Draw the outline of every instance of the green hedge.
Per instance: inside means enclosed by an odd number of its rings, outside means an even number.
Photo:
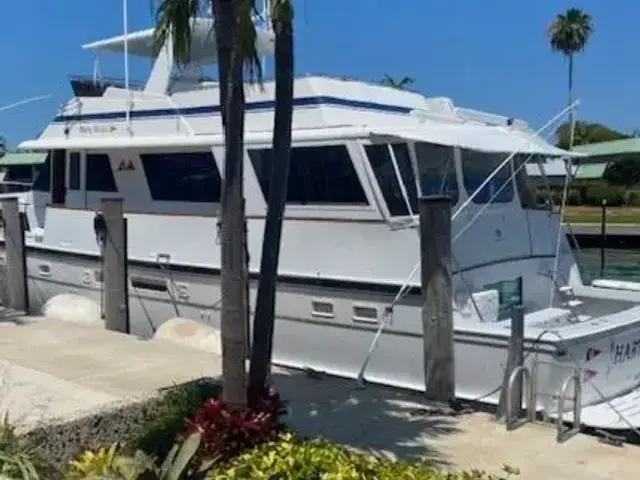
[[[342,446],[322,439],[303,440],[290,434],[284,436],[279,440],[247,452],[243,454],[225,467],[212,470],[206,480],[233,480],[264,479],[306,480],[325,479],[356,480],[495,480],[508,478],[519,473],[515,468],[503,466],[503,476],[494,476],[478,470],[456,473],[444,473],[425,461],[395,461],[382,457],[353,451]]]
[[[601,206],[603,201],[606,200],[608,206],[640,206],[640,190],[628,190],[622,187],[610,186],[604,184],[576,187],[571,187],[567,193],[566,205],[575,206]],[[562,187],[555,186],[551,188],[551,194],[554,205],[561,205],[563,192]],[[539,188],[536,194],[536,201],[540,206],[546,203],[548,196],[545,188]]]

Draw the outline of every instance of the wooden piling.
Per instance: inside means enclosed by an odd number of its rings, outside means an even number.
[[[107,330],[129,333],[128,302],[127,254],[126,247],[126,225],[123,213],[123,199],[110,198],[101,200],[101,210],[105,220],[106,228],[106,233],[104,253],[104,278],[105,322]]]
[[[452,288],[452,274],[451,201],[450,197],[438,195],[422,197],[419,202],[420,214],[420,239],[423,335],[425,391],[427,399],[449,404],[455,400],[455,373],[453,329]]]
[[[506,414],[507,404],[507,395],[511,394],[511,403],[515,408],[515,412],[518,418],[521,416],[522,410],[523,388],[523,375],[518,375],[514,381],[511,391],[508,391],[508,381],[515,369],[524,365],[524,310],[523,306],[519,305],[512,308],[509,345],[508,349],[503,381],[496,417],[497,420]]]
[[[21,220],[19,209],[18,198],[10,198],[2,201],[2,213],[4,221],[4,232],[6,255],[6,265],[5,269],[7,292],[7,308],[17,311],[28,312],[28,300],[27,277],[24,224]]]

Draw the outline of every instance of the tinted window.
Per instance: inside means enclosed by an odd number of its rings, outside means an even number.
[[[488,177],[510,154],[506,153],[491,153],[462,149],[462,166],[463,170],[464,184],[468,194],[472,195]],[[511,178],[511,168],[507,165],[500,169],[473,199],[473,203],[504,203],[512,201],[514,193]]]
[[[221,178],[213,155],[209,152],[190,152],[181,153],[141,154],[142,165],[146,176],[152,199],[159,201],[169,201],[203,203],[219,203],[221,196]]]
[[[421,142],[417,142],[415,146],[419,176],[419,183],[422,195],[446,195],[450,197],[453,204],[457,203],[458,197],[458,188],[455,165],[454,148],[452,147],[438,145]]]
[[[515,180],[520,201],[523,208],[536,208],[536,203],[535,192],[527,172],[525,163],[532,163],[538,161],[538,157],[522,154],[514,156],[513,166],[515,174]]]
[[[335,204],[368,205],[366,196],[345,145],[334,145],[330,146],[304,147],[292,148],[290,170],[288,182],[287,204]],[[272,157],[270,148],[261,150],[250,150],[249,154],[264,196],[268,199]]]
[[[43,192],[47,192],[50,190],[51,170],[51,154],[48,154],[44,163],[35,166],[35,175],[34,190]]]
[[[80,190],[80,153],[74,152],[69,154],[69,190]]]
[[[86,154],[86,190],[94,192],[117,192],[115,181],[108,154]]]
[[[3,181],[8,182],[15,182],[32,183],[33,165],[11,165],[6,168],[6,173]]]
[[[367,145],[365,149],[375,176],[388,207],[391,216],[404,216],[409,215],[407,204],[395,171],[389,145]],[[392,148],[411,208],[413,213],[417,213],[417,201],[416,184],[411,165],[407,144],[393,144]]]

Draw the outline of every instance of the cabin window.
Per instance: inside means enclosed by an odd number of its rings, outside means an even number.
[[[86,190],[93,192],[117,192],[117,189],[109,157],[107,154],[86,154]]]
[[[55,205],[64,205],[66,200],[66,154],[64,150],[54,150],[52,156],[52,174],[51,203]]]
[[[419,184],[422,195],[446,195],[450,197],[452,204],[456,204],[459,196],[455,163],[454,148],[450,147],[422,142],[416,142],[415,147],[419,177]]]
[[[464,184],[469,195],[474,194],[478,188],[489,176],[510,154],[506,153],[492,153],[461,149]],[[513,184],[511,178],[511,169],[508,164],[499,170],[492,178],[477,194],[472,201],[477,204],[494,203],[507,203],[512,201],[514,196]]]
[[[221,196],[221,178],[214,158],[211,152],[187,152],[183,153],[140,154],[142,165],[146,176],[152,199],[156,201],[168,201],[198,203],[219,203]]]
[[[73,190],[75,191],[80,190],[80,154],[77,152],[73,152],[69,154],[69,190]]]
[[[329,145],[327,146],[299,147],[292,147],[286,203],[300,205],[315,204],[368,205],[367,198],[351,159],[346,145]],[[269,195],[272,160],[271,149],[260,149],[258,150],[249,150],[249,155],[264,196],[267,200]]]
[[[520,154],[515,156],[514,155],[513,168],[514,168],[516,185],[520,202],[522,207],[528,209],[532,209],[536,208],[536,196],[530,179],[527,173],[525,164],[528,162],[531,163],[536,161],[538,157],[525,154]]]
[[[33,180],[33,174],[34,166],[30,165],[11,165],[6,168],[6,172],[2,182],[6,182],[31,183]]]
[[[413,214],[417,213],[417,189],[407,145],[403,143],[389,145],[385,144],[367,145],[365,149],[373,171],[386,203],[391,216],[408,216],[407,198]],[[403,193],[393,163],[389,146],[393,151],[405,189],[407,200]]]
[[[46,158],[45,162],[39,165],[35,166],[34,184],[33,189],[36,191],[45,192],[49,192],[50,188],[51,174],[51,153]]]

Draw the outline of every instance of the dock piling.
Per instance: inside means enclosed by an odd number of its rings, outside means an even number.
[[[106,228],[104,255],[104,275],[105,325],[108,330],[129,333],[128,285],[126,239],[126,220],[123,214],[123,200],[119,198],[107,198],[101,200],[101,210],[105,220]]]
[[[19,209],[18,198],[10,198],[2,201],[2,212],[4,227],[4,232],[6,255],[6,263],[5,267],[7,296],[7,308],[17,311],[24,312],[28,312],[28,295],[25,242],[25,226],[22,221]]]
[[[451,200],[449,196],[436,195],[421,197],[419,201],[421,275],[425,392],[427,399],[450,405],[455,399],[455,372],[453,330],[452,287],[452,269]]]

